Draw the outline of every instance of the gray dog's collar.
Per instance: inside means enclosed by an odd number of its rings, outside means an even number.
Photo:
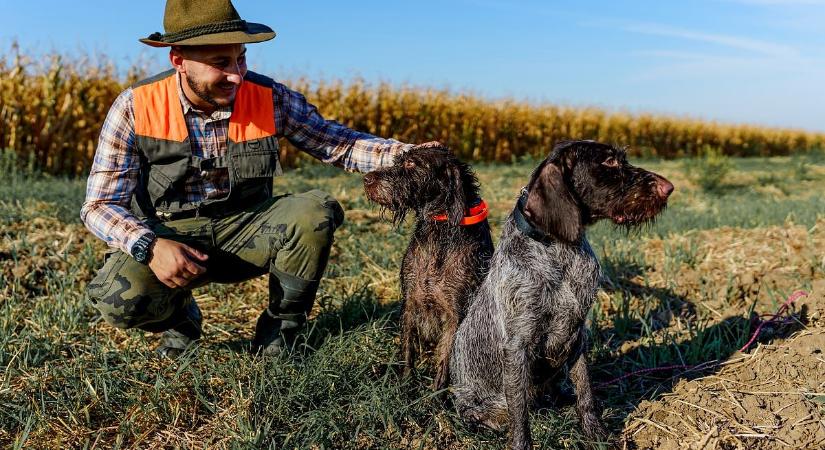
[[[526,205],[527,197],[527,192],[526,188],[523,188],[520,196],[517,201],[513,211],[513,216],[517,229],[523,234],[545,245],[549,245],[557,240],[541,231],[533,225],[525,215],[523,211]]]

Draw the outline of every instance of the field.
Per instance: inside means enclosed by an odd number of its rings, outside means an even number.
[[[205,316],[205,337],[198,352],[175,362],[153,358],[156,336],[108,327],[85,301],[83,291],[102,259],[104,248],[77,220],[86,181],[3,170],[0,190],[0,447],[60,448],[434,448],[502,448],[506,435],[469,429],[461,424],[451,406],[428,389],[431,366],[422,362],[413,378],[401,379],[397,374],[398,270],[410,223],[395,231],[364,198],[360,176],[320,165],[305,165],[276,180],[276,191],[298,192],[318,187],[337,197],[347,210],[303,345],[287,357],[260,360],[245,353],[256,318],[266,303],[265,278],[238,285],[214,285],[195,292]],[[802,156],[722,160],[733,167],[721,179],[708,181],[708,160],[640,160],[634,161],[667,177],[677,186],[669,207],[656,223],[630,233],[600,223],[587,233],[607,275],[592,315],[591,371],[613,443],[630,448],[818,448],[825,446],[825,281],[825,166],[821,154]],[[494,236],[537,160],[525,157],[509,165],[480,163],[475,166],[490,206]],[[587,441],[579,432],[568,385],[561,382],[555,404],[532,413],[532,435],[541,448],[574,448]],[[772,313],[796,290],[808,291],[778,320],[763,328],[748,352],[738,351],[749,339],[761,314]]]
[[[783,156],[825,148],[825,134],[793,129],[781,129],[742,124],[715,123],[696,118],[532,102],[515,98],[488,99],[474,93],[360,80],[312,80],[305,78],[284,79],[277,74],[266,74],[305,95],[328,119],[336,120],[354,129],[413,143],[440,140],[465,160],[509,163],[519,158],[534,156],[560,140],[572,137],[628,145],[635,156],[669,158],[702,155],[710,150],[730,156]],[[9,51],[0,50],[0,149],[13,149],[27,165],[52,174],[86,175],[91,164],[100,129],[110,106],[119,92],[136,81],[153,74],[147,72],[147,61],[137,61],[129,67],[118,66],[104,55],[31,54],[13,44]],[[301,153],[287,143],[281,153],[282,161],[289,167],[304,164]]]

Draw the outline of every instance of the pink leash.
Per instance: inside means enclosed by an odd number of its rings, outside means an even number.
[[[627,378],[651,372],[681,369],[686,369],[686,371],[699,370],[716,362],[714,361],[701,363],[697,365],[673,365],[643,369],[628,373],[608,381],[595,385],[594,388],[598,389],[618,382]],[[792,303],[796,301],[800,298],[809,294],[801,290],[793,293],[780,307],[775,314],[765,314],[759,317],[766,317],[770,316],[770,319],[766,321],[761,320],[758,326],[747,343],[743,347],[739,349],[740,352],[745,351],[757,338],[764,325],[774,322],[778,317],[786,312]]]
[[[777,317],[786,312],[791,304],[800,298],[808,295],[808,293],[800,290],[795,292],[783,303],[775,314],[770,315],[770,319],[766,321],[761,320],[757,328],[748,342],[743,347],[739,349],[740,352],[744,351],[755,341],[764,325],[774,322],[777,318]]]

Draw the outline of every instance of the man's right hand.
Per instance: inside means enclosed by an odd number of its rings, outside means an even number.
[[[206,269],[202,264],[208,259],[207,255],[191,247],[176,241],[161,238],[157,238],[153,244],[152,255],[148,265],[160,281],[171,288],[182,288],[188,285],[201,274],[205,273]]]

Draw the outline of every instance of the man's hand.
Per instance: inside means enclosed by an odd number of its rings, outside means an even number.
[[[161,282],[171,288],[183,288],[207,270],[202,264],[208,259],[207,255],[189,246],[172,240],[157,238],[153,245],[152,256],[149,262],[149,267]]]
[[[438,141],[430,141],[425,143],[414,145],[412,148],[413,151],[418,150],[433,148],[447,148],[445,145]]]

